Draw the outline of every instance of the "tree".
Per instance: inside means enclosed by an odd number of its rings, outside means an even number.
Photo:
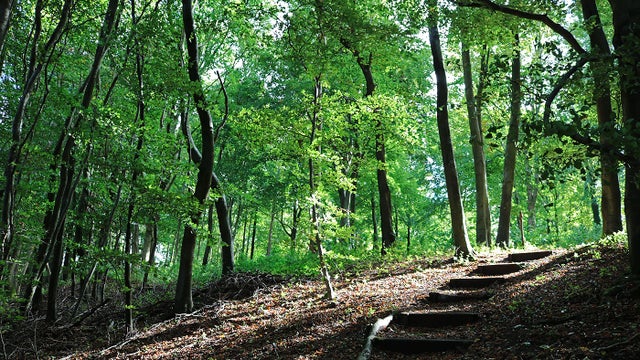
[[[610,147],[614,136],[615,118],[612,108],[611,99],[610,77],[612,68],[611,54],[595,0],[581,0],[582,11],[586,27],[589,32],[590,46],[592,55],[596,55],[603,59],[591,63],[591,71],[594,82],[598,86],[593,88],[593,95],[596,103],[598,123],[600,130],[599,140],[603,146]],[[618,162],[616,158],[606,151],[602,151],[600,157],[602,191],[601,196],[602,230],[604,235],[609,235],[622,230],[621,197],[618,175]]]
[[[496,245],[504,247],[510,246],[510,224],[512,204],[512,195],[514,183],[516,163],[517,147],[521,114],[521,79],[520,46],[518,33],[516,33],[512,60],[511,83],[511,103],[510,110],[511,114],[505,149],[505,156],[503,169],[502,192]]]
[[[632,0],[609,0],[613,13],[614,36],[613,41],[618,59],[618,69],[623,118],[624,151],[632,157],[626,162],[625,191],[625,214],[629,251],[631,272],[635,276],[640,276],[640,138],[640,45],[640,3]]]
[[[190,80],[196,87],[192,95],[200,122],[202,141],[202,158],[200,159],[196,185],[193,196],[198,203],[197,209],[192,210],[191,219],[192,224],[185,225],[182,241],[180,257],[180,264],[176,289],[174,314],[189,312],[193,309],[192,290],[192,278],[194,254],[196,242],[196,231],[195,227],[199,222],[202,212],[202,208],[208,195],[212,183],[214,144],[214,131],[211,115],[207,109],[207,101],[204,95],[199,72],[198,49],[198,44],[193,15],[193,6],[191,0],[182,0],[182,10],[184,33],[186,39],[188,59],[187,68]]]
[[[486,159],[484,151],[484,136],[482,130],[482,120],[480,114],[481,96],[483,87],[483,73],[481,76],[478,86],[478,98],[474,96],[473,82],[471,68],[470,51],[463,41],[462,46],[462,63],[464,80],[465,94],[470,131],[470,142],[472,147],[474,166],[474,170],[476,194],[476,243],[490,245],[491,243],[491,217],[489,203],[488,189],[486,167]],[[481,61],[484,66],[485,60],[488,56],[485,50]]]
[[[7,261],[11,252],[14,235],[14,212],[16,192],[16,172],[22,160],[22,152],[25,142],[23,135],[23,129],[26,112],[31,96],[37,86],[42,72],[50,60],[53,52],[67,27],[72,10],[73,0],[67,0],[64,4],[57,24],[40,52],[40,47],[39,43],[42,30],[42,20],[44,5],[42,1],[38,1],[35,8],[33,44],[31,49],[27,77],[22,89],[22,93],[12,123],[12,141],[4,171],[5,181],[3,192],[3,203],[0,226],[0,245],[2,260]],[[3,12],[7,12],[6,17],[7,24],[0,24],[6,28],[0,28],[3,42],[6,33],[12,5],[12,1],[2,2],[7,5],[7,9],[0,8]],[[0,279],[3,275],[3,265],[0,263]],[[32,129],[38,121],[33,120]],[[3,15],[0,19],[5,20]]]
[[[470,244],[466,228],[466,223],[460,190],[448,119],[448,89],[438,29],[437,11],[431,2],[432,12],[428,15],[430,16],[429,31],[429,37],[437,83],[437,121],[446,182],[447,191],[451,216],[452,231],[456,256],[467,257],[474,257],[474,251]]]

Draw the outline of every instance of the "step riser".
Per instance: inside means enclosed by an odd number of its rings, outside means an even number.
[[[508,256],[509,261],[514,262],[519,262],[535,260],[550,256],[552,253],[552,251],[534,251],[530,252],[512,253]]]
[[[520,271],[523,267],[519,264],[513,263],[506,263],[502,264],[496,264],[478,265],[476,272],[485,275],[503,275],[513,273]]]
[[[465,351],[473,342],[472,340],[450,339],[420,339],[398,338],[389,339],[379,338],[374,338],[372,343],[374,348],[385,351],[396,352],[406,354],[415,354],[448,351]]]
[[[451,279],[449,282],[449,287],[454,288],[482,288],[490,286],[494,284],[504,283],[506,279],[498,277],[483,277],[479,278],[463,278]]]
[[[446,294],[435,292],[430,292],[428,300],[429,302],[440,303],[451,303],[467,301],[471,301],[486,300],[491,298],[494,295],[490,293],[470,294]]]
[[[479,321],[480,319],[480,314],[467,312],[442,312],[440,313],[403,313],[397,314],[394,318],[394,322],[401,325],[412,327],[439,328],[449,326],[456,326],[468,324]]]

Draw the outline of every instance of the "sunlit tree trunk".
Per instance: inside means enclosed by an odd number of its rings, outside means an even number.
[[[437,120],[446,184],[451,215],[452,229],[454,243],[456,256],[469,257],[474,257],[474,251],[470,244],[467,232],[464,211],[457,172],[449,125],[448,112],[448,88],[441,47],[436,14],[430,14],[431,19],[428,29],[432,55],[437,84]]]
[[[477,107],[477,102],[474,95],[470,56],[469,50],[463,42],[462,47],[462,62],[465,90],[465,97],[467,104],[468,119],[470,128],[470,140],[473,155],[476,195],[476,243],[490,245],[491,241],[491,226],[486,168],[486,160],[484,150],[484,138],[481,127],[481,121]]]
[[[496,245],[507,248],[510,244],[510,226],[512,207],[512,197],[514,184],[516,163],[517,147],[521,114],[521,100],[522,96],[521,87],[521,69],[519,43],[519,38],[516,33],[512,61],[511,86],[511,116],[505,149],[503,173],[501,199],[498,229],[496,241]]]
[[[322,238],[319,214],[319,201],[317,191],[316,177],[318,176],[313,158],[309,156],[309,187],[311,195],[311,213],[313,250],[317,253],[319,261],[321,275],[326,287],[325,299],[334,299],[336,296],[332,283],[331,277],[324,256],[324,250],[322,244]],[[314,88],[313,109],[309,115],[311,124],[311,133],[309,137],[309,143],[312,147],[316,141],[317,132],[322,130],[321,118],[319,114],[323,92],[320,74],[314,78]],[[318,144],[316,149],[319,154],[322,150]]]

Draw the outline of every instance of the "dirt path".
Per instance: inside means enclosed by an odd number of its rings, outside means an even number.
[[[165,320],[171,303],[159,303],[146,309],[138,318],[139,331],[124,341],[118,330],[120,314],[110,307],[102,309],[85,322],[73,328],[47,328],[39,321],[29,321],[3,337],[6,354],[11,358],[27,358],[44,357],[79,359],[178,359],[356,359],[363,348],[369,325],[394,311],[409,310],[451,310],[450,304],[434,304],[427,301],[430,291],[445,286],[449,280],[469,274],[478,264],[462,264],[440,259],[396,265],[391,269],[371,270],[335,275],[339,301],[328,303],[322,299],[320,282],[308,280],[289,280],[263,275],[239,276],[197,295],[203,305],[195,313]],[[620,247],[584,250],[577,254],[559,251],[510,276],[506,283],[495,285],[495,296],[486,301],[469,301],[456,305],[456,310],[481,313],[480,321],[461,327],[419,330],[431,337],[454,337],[474,340],[467,351],[407,356],[395,353],[375,352],[370,359],[427,359],[596,358],[629,359],[640,352],[640,301],[633,297],[638,286],[623,277],[626,267],[626,252]],[[495,262],[504,258],[505,254],[492,254],[484,262]],[[219,300],[236,294],[239,300]],[[400,331],[391,327],[387,331]]]

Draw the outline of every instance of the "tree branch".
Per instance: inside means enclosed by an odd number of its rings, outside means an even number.
[[[458,6],[467,7],[483,8],[526,19],[537,21],[544,24],[567,41],[572,48],[573,49],[580,54],[587,53],[570,31],[565,28],[560,24],[554,21],[545,14],[541,14],[531,13],[495,3],[488,0],[457,0],[453,2]]]
[[[583,56],[557,81],[551,92],[547,95],[544,106],[543,121],[544,126],[552,133],[571,138],[575,142],[597,151],[609,153],[616,158],[628,164],[638,164],[637,160],[619,150],[616,146],[608,144],[604,144],[586,135],[579,134],[575,126],[569,125],[562,122],[550,122],[551,112],[551,106],[554,100],[559,93],[567,84],[573,75],[588,62],[596,60],[599,57],[589,56]]]

